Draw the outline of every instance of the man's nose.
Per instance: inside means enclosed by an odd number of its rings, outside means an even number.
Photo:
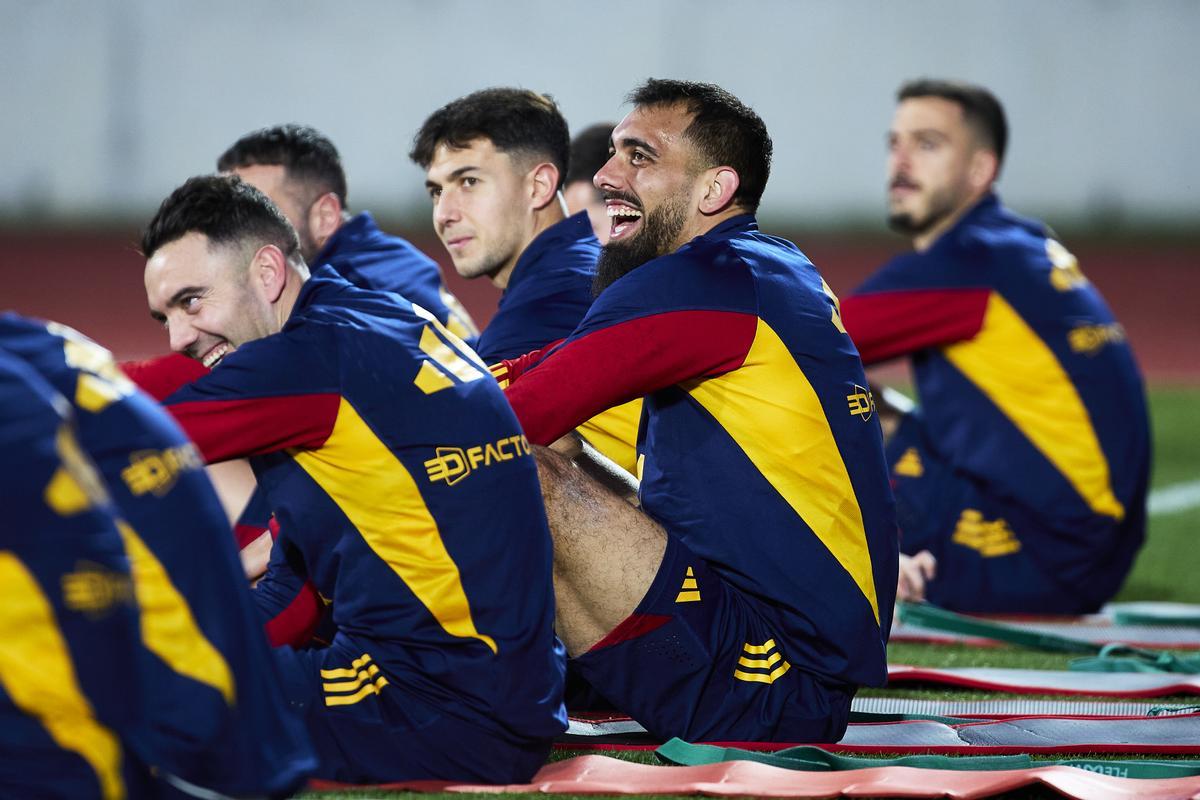
[[[614,190],[619,188],[621,184],[621,179],[618,162],[615,155],[609,157],[609,159],[593,177],[593,185],[599,190],[603,192],[607,190]]]
[[[195,329],[184,317],[169,318],[167,323],[170,347],[172,351],[186,354],[188,350],[198,340],[198,335]]]
[[[439,231],[447,225],[459,220],[460,216],[459,204],[453,193],[443,192],[435,202],[433,214],[435,226]]]
[[[894,177],[902,172],[907,173],[911,165],[911,152],[909,148],[902,144],[894,144],[889,151],[888,164],[889,176]]]

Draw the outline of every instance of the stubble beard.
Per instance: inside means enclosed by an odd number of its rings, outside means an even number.
[[[892,230],[910,237],[922,234],[929,230],[954,213],[961,200],[952,189],[947,188],[930,193],[926,212],[922,217],[907,211],[888,213],[887,224]]]
[[[680,195],[665,202],[658,208],[645,214],[640,230],[627,240],[610,241],[602,247],[593,282],[593,296],[597,297],[607,288],[620,278],[649,261],[672,252],[687,219],[687,196]]]

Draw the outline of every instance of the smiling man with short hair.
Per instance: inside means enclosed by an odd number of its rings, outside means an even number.
[[[547,757],[552,737],[564,729],[562,648],[554,639],[550,543],[530,449],[509,406],[482,362],[428,311],[389,293],[357,288],[324,265],[308,274],[293,227],[265,195],[233,175],[193,177],[166,199],[143,237],[147,294],[152,312],[166,324],[173,348],[197,353],[213,371],[167,395],[164,402],[209,462],[248,457],[281,528],[266,574],[253,591],[264,618],[275,618],[294,603],[307,579],[330,604],[336,633],[325,649],[276,648],[289,702],[302,711],[320,761],[318,776],[352,783],[428,778],[509,782],[527,780]]]
[[[600,693],[660,737],[752,741],[838,741],[844,731],[857,686],[884,684],[885,650],[896,583],[896,531],[878,423],[848,399],[869,396],[859,357],[839,321],[837,303],[812,264],[791,242],[761,233],[754,218],[769,172],[772,144],[758,114],[719,86],[652,79],[629,95],[635,107],[612,132],[613,156],[595,176],[613,222],[596,277],[597,298],[578,328],[559,346],[505,363],[511,383],[506,392],[531,442],[547,446],[588,416],[634,397],[646,397],[638,453],[641,511],[629,506],[549,448],[536,449],[555,549],[556,628],[580,672]]]

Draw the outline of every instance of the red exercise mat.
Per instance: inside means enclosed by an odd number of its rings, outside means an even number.
[[[1200,797],[1200,777],[1163,779],[1130,779],[1097,774],[1073,767],[1055,766],[1018,770],[968,772],[904,767],[886,767],[834,772],[802,772],[745,761],[686,767],[639,764],[589,754],[544,766],[529,784],[500,786],[428,781],[381,784],[369,788],[380,791],[499,792],[535,792],[553,794],[671,795],[747,796],[805,798],[835,798],[845,796],[879,796],[913,798],[955,798],[961,800],[992,797],[1027,786],[1043,785],[1066,797],[1084,800],[1175,800]],[[344,784],[313,780],[309,788],[320,790],[349,788]]]

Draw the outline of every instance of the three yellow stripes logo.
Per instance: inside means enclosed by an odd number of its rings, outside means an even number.
[[[422,362],[414,383],[424,394],[432,394],[455,385],[455,378],[462,383],[470,382],[491,374],[487,366],[458,337],[451,333],[427,311],[414,305],[413,310],[431,324],[422,329],[418,347],[431,360]],[[448,345],[446,341],[454,342],[461,352]],[[436,328],[442,336],[436,335],[432,328]]]
[[[745,644],[743,656],[738,659],[738,668],[735,668],[734,677],[742,681],[771,684],[781,677],[792,667],[781,655],[773,638],[760,645]]]
[[[380,674],[380,670],[369,654],[363,654],[360,658],[353,660],[350,668],[320,670],[320,677],[331,681],[322,683],[325,694],[325,706],[341,706],[355,704],[372,694],[378,695],[388,683],[387,678]]]
[[[697,582],[692,567],[688,567],[685,578],[682,584],[681,590],[678,594],[675,601],[676,603],[697,602],[701,600],[701,596],[699,591]]]

